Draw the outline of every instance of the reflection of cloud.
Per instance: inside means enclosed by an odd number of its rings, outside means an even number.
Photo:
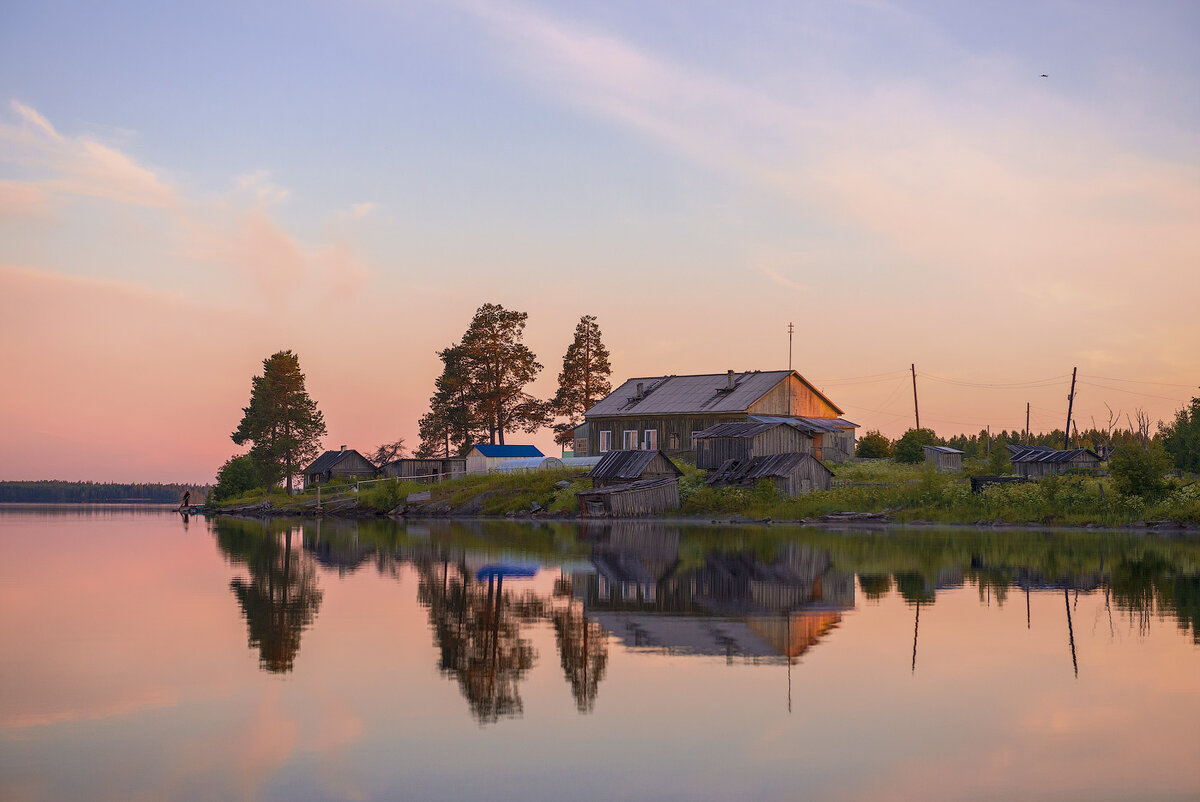
[[[178,695],[173,691],[158,689],[143,691],[140,697],[118,700],[109,700],[104,703],[85,707],[65,707],[35,711],[18,711],[0,718],[0,727],[7,729],[21,729],[47,726],[67,722],[73,723],[99,720],[173,706],[178,703]]]

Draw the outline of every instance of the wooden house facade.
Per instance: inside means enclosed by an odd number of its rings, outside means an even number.
[[[383,476],[399,478],[419,482],[435,482],[463,476],[466,472],[466,458],[433,458],[429,459],[413,458],[400,458],[386,464],[379,470]]]
[[[791,496],[797,496],[817,490],[827,490],[831,488],[833,472],[809,453],[782,453],[739,460],[731,459],[709,474],[707,481],[710,486],[732,486],[749,487],[762,480],[770,480],[781,494]]]
[[[723,374],[647,377],[628,380],[585,413],[586,428],[576,436],[581,441],[586,438],[586,453],[596,455],[615,450],[661,450],[690,457],[696,450],[696,435],[719,424],[784,419],[813,434],[812,451],[827,460],[853,457],[856,425],[841,418],[842,410],[796,371],[737,372],[729,371]],[[581,444],[576,445],[576,453],[582,452]]]
[[[744,461],[755,457],[788,453],[814,453],[814,436],[789,423],[777,423],[748,421],[719,424],[696,434],[693,439],[695,443],[695,463],[697,467],[707,470],[715,469],[730,460]]]
[[[631,518],[660,514],[680,507],[677,476],[646,479],[599,487],[577,493],[581,516],[586,518],[605,517]]]
[[[936,470],[946,472],[958,472],[962,470],[963,451],[943,446],[924,446],[925,463],[934,466]]]
[[[326,451],[304,470],[305,485],[326,484],[333,481],[343,481],[374,478],[377,471],[376,466],[358,452],[343,445],[339,451]]]
[[[1065,450],[1058,450],[1034,446],[1011,450],[1010,459],[1014,475],[1034,479],[1051,474],[1060,474],[1072,470],[1081,470],[1094,473],[1100,470],[1101,459],[1093,450],[1084,448]]]
[[[641,450],[618,450],[605,453],[585,477],[593,480],[593,487],[598,488],[660,478],[679,478],[683,472],[660,450],[651,451]]]

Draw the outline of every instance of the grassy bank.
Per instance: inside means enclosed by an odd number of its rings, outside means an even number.
[[[705,472],[687,465],[679,486],[684,516],[767,518],[779,521],[809,519],[840,512],[886,512],[895,520],[964,524],[998,521],[1013,524],[1120,526],[1142,521],[1170,520],[1200,525],[1200,483],[1175,483],[1163,498],[1152,501],[1117,493],[1108,479],[1085,476],[1051,476],[1036,482],[992,486],[974,494],[965,475],[937,473],[922,466],[905,466],[885,461],[838,464],[836,487],[795,498],[783,497],[766,481],[753,488],[711,488],[705,484]],[[347,486],[322,488],[322,500],[356,497],[359,510],[384,514],[404,505],[410,494],[429,493],[429,498],[418,503],[417,514],[497,516],[540,509],[553,513],[575,513],[578,508],[574,494],[591,486],[578,471],[546,471],[529,473],[470,476],[431,485],[395,480],[365,484],[356,495]],[[235,506],[267,502],[277,509],[309,503],[316,500],[315,488],[290,498],[281,491],[259,491],[226,501],[220,506]]]

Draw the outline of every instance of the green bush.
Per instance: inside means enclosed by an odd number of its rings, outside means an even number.
[[[210,492],[208,500],[212,502],[218,502],[237,497],[261,487],[265,484],[262,472],[250,454],[229,458],[218,471],[216,484]]]
[[[923,428],[919,429],[910,429],[894,444],[893,455],[896,462],[906,464],[914,464],[924,461],[924,446],[931,445],[939,445],[941,441],[933,430]]]
[[[1160,443],[1152,441],[1144,446],[1135,442],[1123,442],[1115,448],[1109,460],[1109,470],[1117,490],[1123,494],[1136,496],[1151,500],[1162,497],[1167,491],[1165,477],[1172,466],[1172,459]]]
[[[892,442],[878,430],[867,431],[858,442],[856,456],[865,459],[887,458],[892,456]]]

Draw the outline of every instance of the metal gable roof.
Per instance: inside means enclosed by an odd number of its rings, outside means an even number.
[[[1026,448],[1013,453],[1010,458],[1011,462],[1029,463],[1034,462],[1056,463],[1069,462],[1078,457],[1087,454],[1100,461],[1100,456],[1090,449],[1082,448],[1066,450],[1048,450],[1041,448]]]
[[[693,435],[693,439],[724,438],[750,438],[779,426],[791,425],[785,421],[771,422],[748,421],[717,424]]]
[[[585,477],[596,479],[638,479],[656,457],[661,454],[666,462],[678,476],[683,474],[661,450],[615,450],[606,452]]]
[[[509,458],[540,457],[544,456],[538,448],[532,445],[503,445],[480,444],[473,446],[482,456],[492,458],[498,457]]]
[[[736,484],[765,478],[786,476],[807,460],[811,460],[822,469],[832,476],[833,472],[820,461],[805,453],[783,453],[752,458],[748,460],[728,460],[706,478],[709,485],[720,483]]]
[[[933,451],[942,454],[963,454],[963,451],[944,446],[924,446],[925,451]]]
[[[839,412],[838,407],[798,373],[784,370],[734,373],[734,388],[728,389],[728,373],[634,378],[626,381],[585,413],[585,417],[596,417],[701,413],[712,414],[730,414],[743,413],[792,373],[815,394]],[[637,390],[638,383],[642,385],[642,393],[639,399]]]
[[[304,473],[308,475],[325,472],[333,467],[343,459],[352,454],[357,455],[369,464],[373,464],[354,449],[347,449],[345,450],[330,450],[325,452],[310,465],[305,469]]]

